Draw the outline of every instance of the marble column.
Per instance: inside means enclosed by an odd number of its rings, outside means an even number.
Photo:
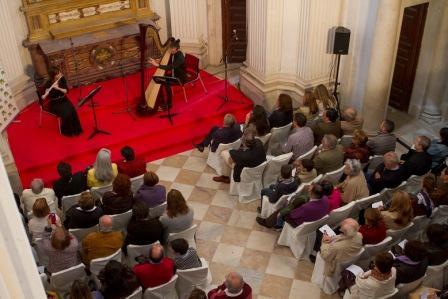
[[[364,128],[367,132],[372,133],[377,131],[381,121],[385,118],[389,99],[388,97],[394,64],[394,55],[397,43],[398,28],[400,17],[401,1],[380,0],[377,15],[372,50],[369,67],[365,92],[364,97],[363,114],[365,118]]]
[[[422,114],[421,119],[430,124],[438,123],[442,117],[441,108],[442,100],[445,94],[446,80],[442,80],[448,76],[448,72],[446,68],[448,64],[448,3],[444,9],[442,25],[439,28],[439,32],[436,40],[436,44],[434,50],[432,65],[430,71],[430,75],[425,96],[425,102]]]

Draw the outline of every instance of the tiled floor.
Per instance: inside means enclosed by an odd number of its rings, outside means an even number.
[[[317,287],[310,283],[310,279],[313,268],[313,264],[309,262],[297,261],[287,247],[277,245],[278,232],[270,230],[258,225],[255,220],[257,214],[256,209],[259,203],[255,202],[244,204],[238,202],[237,197],[229,195],[228,191],[229,185],[213,182],[214,171],[206,165],[207,150],[203,154],[196,150],[192,150],[174,156],[148,163],[147,168],[156,172],[166,189],[175,188],[181,191],[194,211],[194,222],[198,224],[197,241],[199,254],[209,262],[214,284],[221,284],[226,274],[233,270],[240,272],[252,287],[256,298],[310,298],[338,298],[337,294],[333,297],[323,294]]]

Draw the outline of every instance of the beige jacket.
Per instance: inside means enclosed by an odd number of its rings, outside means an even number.
[[[344,135],[352,135],[353,133],[356,129],[361,130],[363,125],[364,120],[363,119],[359,117],[360,118],[357,118],[352,121],[341,121],[341,128],[343,132]]]
[[[353,201],[369,196],[369,192],[366,180],[364,175],[361,171],[357,176],[347,177],[345,181],[340,185],[342,200],[345,204],[347,204]]]
[[[370,270],[356,277],[355,285],[352,286],[349,291],[346,292],[343,299],[373,299],[387,296],[392,294],[395,290],[396,270],[393,266],[391,270],[392,274],[389,279],[382,281],[378,280],[370,275]]]
[[[320,254],[322,258],[325,262],[325,267],[324,271],[325,275],[329,276],[333,274],[336,269],[338,264],[348,262],[358,254],[362,247],[362,236],[359,232],[352,237],[347,237],[342,235],[338,235],[336,240],[330,243],[322,243],[320,250]]]

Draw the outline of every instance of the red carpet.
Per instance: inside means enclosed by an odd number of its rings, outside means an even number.
[[[199,81],[186,88],[188,103],[185,103],[181,87],[173,87],[174,96],[172,113],[179,113],[174,119],[174,123],[172,127],[168,120],[157,116],[166,114],[163,111],[148,117],[138,117],[135,121],[127,114],[113,114],[124,109],[125,90],[122,78],[118,78],[84,87],[82,91],[83,96],[87,95],[95,86],[102,85],[102,89],[95,98],[99,128],[110,132],[112,135],[98,135],[91,140],[87,140],[93,128],[93,118],[90,107],[86,104],[78,111],[84,131],[79,137],[69,138],[59,134],[55,117],[44,114],[42,127],[38,128],[39,108],[38,103],[34,103],[23,110],[17,118],[20,122],[12,123],[8,129],[9,141],[22,182],[26,187],[34,177],[41,177],[48,183],[57,178],[56,166],[59,161],[65,161],[71,163],[74,171],[82,170],[87,166],[93,164],[98,150],[103,147],[110,148],[113,160],[120,159],[119,151],[122,146],[129,145],[134,148],[137,154],[144,156],[148,162],[192,149],[192,142],[202,140],[212,125],[221,125],[223,117],[226,113],[233,113],[239,122],[243,121],[246,114],[252,107],[252,102],[230,84],[228,91],[231,101],[218,110],[222,102],[219,96],[224,94],[224,81],[204,72],[200,74],[209,93],[205,94]],[[140,92],[139,74],[132,74],[127,77],[128,97],[134,112]],[[79,89],[73,89],[69,91],[69,98],[76,104],[79,95]],[[152,73],[154,68],[147,71]]]

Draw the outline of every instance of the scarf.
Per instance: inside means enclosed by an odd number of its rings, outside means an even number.
[[[432,202],[427,192],[423,190],[421,190],[417,195],[417,202],[419,205],[423,205],[425,207],[426,215],[429,218],[431,216],[433,208],[434,207]]]
[[[408,257],[404,255],[400,255],[402,256],[399,256],[395,259],[403,263],[410,265],[416,265],[420,263],[421,262],[415,262],[413,261]]]
[[[373,277],[379,281],[384,281],[390,278],[392,274],[392,272],[391,271],[387,273],[382,273],[375,268],[371,271],[372,278]]]

